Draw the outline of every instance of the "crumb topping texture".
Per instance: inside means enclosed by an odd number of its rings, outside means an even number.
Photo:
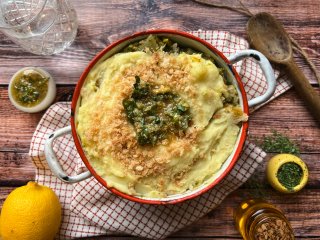
[[[90,71],[81,92],[81,103],[76,116],[76,128],[87,157],[94,168],[105,179],[109,186],[113,186],[126,193],[139,196],[158,198],[183,192],[201,185],[211,175],[218,170],[231,153],[239,131],[239,122],[247,119],[238,105],[228,103],[224,100],[231,97],[233,102],[238,100],[234,86],[226,85],[218,69],[211,61],[203,59],[200,54],[189,55],[184,53],[172,54],[159,51],[151,53],[138,52],[119,53],[99,64]],[[190,107],[191,121],[184,134],[172,135],[154,145],[140,145],[137,139],[137,133],[133,124],[129,121],[123,105],[123,100],[129,98],[132,94],[137,76],[146,83],[157,86],[155,91],[162,92],[172,92],[179,95]]]

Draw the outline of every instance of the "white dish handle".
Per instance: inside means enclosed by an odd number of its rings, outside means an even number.
[[[53,149],[53,143],[56,138],[66,135],[71,133],[71,126],[68,126],[61,129],[59,129],[54,132],[47,137],[45,144],[45,150],[44,148],[46,160],[51,170],[58,178],[64,182],[69,183],[76,183],[84,180],[92,176],[92,174],[88,171],[82,173],[78,175],[72,176],[68,176],[62,168],[59,162]]]
[[[265,77],[267,81],[267,88],[266,92],[262,95],[248,101],[249,108],[265,102],[272,97],[275,91],[276,87],[276,81],[273,69],[270,63],[266,57],[261,53],[255,50],[244,50],[236,53],[232,55],[228,58],[231,63],[233,64],[243,59],[243,58],[252,57],[255,59],[261,68]]]

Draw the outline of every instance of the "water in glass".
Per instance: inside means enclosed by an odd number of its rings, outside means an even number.
[[[44,55],[49,55],[58,53],[62,51],[72,43],[76,35],[78,25],[76,12],[71,4],[68,0],[0,0],[0,28],[2,32],[27,51],[35,54]]]

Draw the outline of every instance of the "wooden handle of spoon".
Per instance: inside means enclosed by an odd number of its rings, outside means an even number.
[[[287,70],[290,76],[290,79],[299,95],[304,99],[307,104],[308,107],[311,111],[313,115],[320,124],[320,98],[319,94],[315,91],[304,74],[300,69],[298,65],[292,60],[285,64],[287,68]]]

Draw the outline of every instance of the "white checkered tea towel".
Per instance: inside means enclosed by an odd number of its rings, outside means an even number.
[[[197,198],[173,205],[152,205],[135,203],[117,196],[107,190],[93,177],[76,184],[66,184],[55,177],[49,169],[45,159],[44,150],[44,142],[48,135],[54,131],[70,124],[70,103],[64,102],[52,105],[43,116],[37,127],[32,139],[29,153],[36,167],[36,181],[53,189],[59,197],[63,210],[62,224],[57,239],[69,239],[101,235],[111,233],[123,233],[153,239],[162,239],[197,220],[217,207],[227,195],[243,184],[253,173],[265,156],[264,152],[252,143],[246,142],[243,153],[228,176],[215,187]],[[67,135],[56,140],[54,146],[56,154],[63,168],[68,175],[75,175],[87,170],[78,154],[71,135]],[[249,99],[259,95],[266,90],[266,82],[261,70],[253,59],[246,59],[236,64],[236,68],[242,79]],[[235,52],[249,48],[248,43],[243,39],[227,32],[221,31],[204,31],[199,30],[191,33],[209,42],[227,56]],[[290,88],[290,83],[284,79],[278,79],[276,91],[273,98]],[[277,78],[279,73],[275,72]]]

